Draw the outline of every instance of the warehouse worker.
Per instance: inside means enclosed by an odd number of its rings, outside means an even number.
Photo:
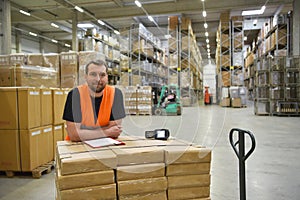
[[[123,96],[121,90],[112,86],[107,85],[108,81],[108,76],[107,72],[108,68],[106,63],[100,59],[96,61],[92,61],[87,64],[85,70],[85,76],[86,84],[84,84],[72,89],[69,93],[66,101],[63,115],[63,119],[66,120],[67,130],[68,135],[66,140],[77,141],[81,141],[100,138],[103,137],[109,137],[116,138],[121,134],[122,130],[121,122],[125,115],[123,100]]]

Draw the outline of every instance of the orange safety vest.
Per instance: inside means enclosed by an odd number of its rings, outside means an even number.
[[[103,91],[103,95],[102,100],[99,111],[97,120],[95,123],[92,102],[90,98],[90,96],[89,89],[87,84],[83,84],[85,85],[78,86],[78,88],[80,96],[80,103],[81,107],[82,119],[81,124],[85,126],[92,127],[103,126],[107,126],[109,123],[111,112],[112,107],[114,99],[115,89],[114,87],[106,85]],[[67,135],[65,140],[70,140],[69,136]],[[101,110],[101,115],[100,113]]]

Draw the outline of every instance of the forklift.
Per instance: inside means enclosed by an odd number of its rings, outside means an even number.
[[[180,98],[180,90],[178,86],[179,85],[171,84],[169,85],[164,85],[160,87],[162,88],[155,88],[155,86],[152,90],[153,94],[153,111],[152,111],[154,115],[181,115],[182,109]]]

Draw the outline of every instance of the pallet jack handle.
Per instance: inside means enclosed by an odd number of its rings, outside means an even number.
[[[249,131],[244,130],[236,128],[232,128],[229,134],[229,137],[230,143],[233,149],[239,160],[239,171],[240,191],[240,200],[246,200],[246,188],[245,169],[245,162],[247,158],[251,155],[255,148],[256,144],[254,135]],[[251,147],[247,153],[245,155],[245,134],[246,134],[250,137],[251,141]],[[235,133],[238,133],[238,139],[235,143],[234,141],[234,137],[233,139]],[[237,149],[236,145],[239,145],[239,148]]]

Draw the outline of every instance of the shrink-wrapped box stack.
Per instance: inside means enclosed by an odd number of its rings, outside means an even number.
[[[198,199],[209,199],[210,193],[210,167],[211,153],[210,149],[194,147],[184,141],[176,140],[178,139],[164,141],[160,140],[148,140],[143,138],[132,136],[122,136],[118,139],[123,141],[126,145],[105,147],[99,148],[93,148],[83,143],[74,143],[66,141],[58,142],[56,156],[57,161],[56,170],[56,179],[57,199],[108,199],[131,200],[139,200]]]
[[[64,88],[72,88],[78,85],[78,53],[76,52],[62,52],[60,55],[60,63],[61,83],[61,87]]]

